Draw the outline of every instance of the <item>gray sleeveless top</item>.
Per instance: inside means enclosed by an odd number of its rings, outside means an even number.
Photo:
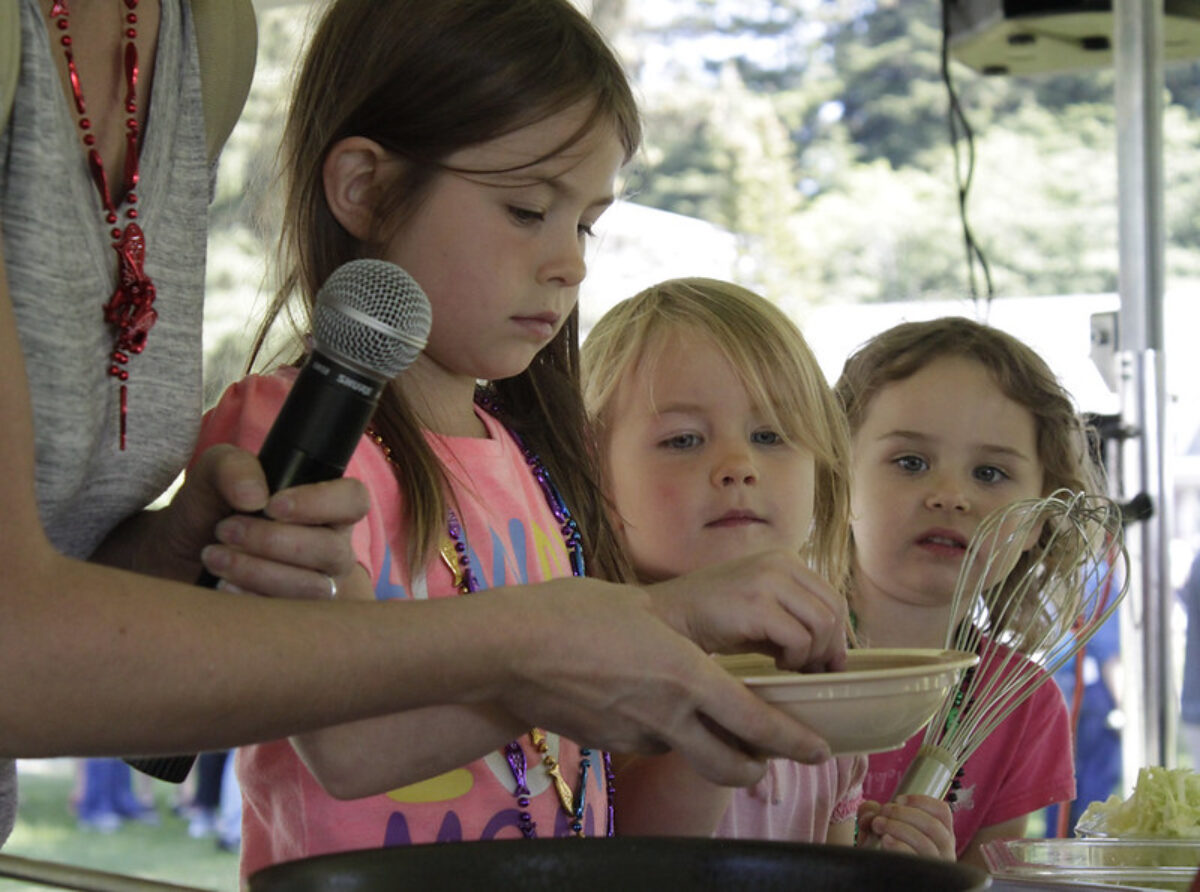
[[[117,522],[149,503],[170,484],[190,456],[201,413],[201,328],[210,174],[206,157],[198,66],[190,14],[182,0],[163,0],[153,90],[140,161],[139,222],[146,235],[146,271],[156,285],[158,318],[144,352],[129,361],[127,447],[119,450],[119,384],[107,374],[114,338],[102,312],[114,287],[117,264],[100,200],[87,168],[73,107],[66,102],[38,0],[21,0],[21,54],[19,84],[7,129],[0,136],[0,213],[8,278],[32,398],[36,443],[36,487],[41,520],[51,540],[64,554],[86,558]],[[0,842],[7,836],[16,802],[13,764],[0,759]]]

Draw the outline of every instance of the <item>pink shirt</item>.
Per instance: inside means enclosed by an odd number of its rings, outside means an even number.
[[[863,756],[843,756],[813,765],[778,759],[769,760],[764,778],[751,787],[737,790],[714,835],[726,838],[775,840],[801,842],[825,842],[830,825],[854,819],[863,797],[862,783],[867,770],[867,758]]]
[[[960,857],[979,829],[999,824],[1031,813],[1054,803],[1072,800],[1075,795],[1074,770],[1068,711],[1060,692],[1048,675],[1043,683],[990,734],[968,758],[964,766],[958,789],[950,791],[957,853]],[[896,750],[871,755],[863,793],[869,799],[888,803],[907,768],[913,760],[925,736],[924,729]]]
[[[352,801],[339,801],[326,794],[286,739],[247,747],[238,752],[238,771],[244,800],[242,866],[244,876],[272,863],[330,852],[403,844],[521,837],[517,815],[527,809],[536,823],[535,833],[541,837],[569,835],[568,821],[536,749],[522,736],[532,800],[525,810],[517,806],[513,774],[501,751],[419,784]],[[479,410],[489,438],[452,438],[427,433],[427,439],[449,473],[469,549],[471,565],[481,588],[535,582],[571,574],[567,552],[557,523],[516,442],[498,421]],[[363,481],[371,495],[371,510],[353,532],[354,550],[374,581],[377,600],[457,597],[448,569],[437,555],[406,584],[406,534],[398,485],[384,454],[370,439],[364,437],[345,474]],[[257,452],[297,373],[287,370],[268,376],[252,376],[231,387],[205,420],[198,450],[218,442],[231,442]],[[591,754],[583,822],[586,835],[603,835],[606,829],[607,803],[601,753]],[[570,789],[578,796],[581,756],[578,745],[548,733],[549,752],[557,758]],[[396,740],[393,752],[381,751],[378,758],[403,757],[404,740]],[[386,683],[364,677],[363,684]]]

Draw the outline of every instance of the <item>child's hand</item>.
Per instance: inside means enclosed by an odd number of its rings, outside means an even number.
[[[329,598],[336,584],[339,598],[358,595],[367,578],[359,569],[349,540],[353,525],[365,515],[370,502],[362,482],[348,478],[294,487],[269,496],[258,458],[243,450],[220,444],[207,450],[186,475],[185,481],[169,507],[158,513],[157,535],[174,567],[174,577],[194,581],[199,574],[201,556],[205,569],[222,579],[223,587],[270,596],[301,598]]]
[[[847,611],[845,599],[790,551],[777,550],[732,560],[647,587],[655,611],[666,622],[708,651],[730,653],[757,650],[775,655],[781,668],[820,671],[844,666]]]
[[[945,801],[922,795],[904,795],[885,805],[872,801],[864,801],[858,809],[859,845],[875,839],[882,850],[913,854],[950,861],[956,861],[956,846],[951,810]]]

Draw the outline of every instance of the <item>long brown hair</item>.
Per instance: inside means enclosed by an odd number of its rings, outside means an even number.
[[[638,110],[622,66],[596,29],[566,0],[333,0],[317,25],[294,90],[280,157],[286,182],[279,290],[256,337],[255,354],[295,293],[303,298],[300,324],[305,327],[318,288],[341,263],[373,254],[419,206],[437,177],[447,172],[446,158],[459,150],[493,140],[585,102],[592,112],[573,135],[545,155],[549,159],[575,144],[602,123],[613,126],[630,159],[641,142]],[[502,418],[540,457],[580,525],[592,574],[615,577],[620,573],[619,549],[602,507],[598,472],[579,392],[577,310],[526,371],[510,379],[484,384],[502,406]],[[445,528],[447,501],[445,473],[426,442],[414,411],[395,386],[387,388],[372,425],[404,463],[397,469],[411,531],[409,568],[422,567]],[[377,234],[367,244],[341,228],[326,203],[322,170],[326,155],[338,141],[353,136],[369,138],[405,163],[375,208]]]

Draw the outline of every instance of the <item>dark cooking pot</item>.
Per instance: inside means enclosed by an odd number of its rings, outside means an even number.
[[[514,840],[417,845],[347,852],[281,863],[254,873],[249,880],[249,892],[370,892],[374,890],[488,890],[545,890],[551,892],[671,892],[678,889],[813,892],[916,889],[925,892],[986,889],[991,881],[985,872],[963,865],[883,852],[830,845],[691,838],[622,838]]]

